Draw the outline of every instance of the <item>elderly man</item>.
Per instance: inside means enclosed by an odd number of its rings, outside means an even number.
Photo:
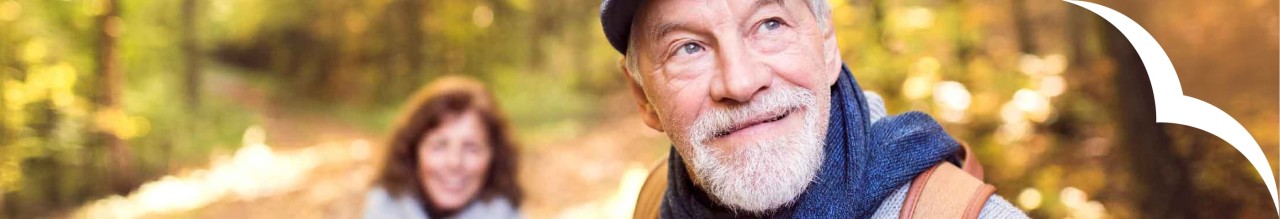
[[[1022,218],[1027,216],[1000,197],[992,195],[994,188],[981,182],[980,165],[929,116],[915,111],[885,118],[878,96],[864,94],[841,59],[826,0],[604,0],[601,6],[602,26],[611,45],[624,55],[621,65],[647,126],[666,133],[674,144],[668,160],[652,174],[641,194],[636,213],[637,217],[687,218],[764,217],[833,218],[974,218]]]

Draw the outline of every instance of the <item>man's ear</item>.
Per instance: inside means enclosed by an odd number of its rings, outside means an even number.
[[[627,81],[627,85],[631,91],[635,100],[643,121],[646,125],[655,130],[660,132],[664,131],[660,122],[657,111],[647,97],[642,86],[640,84],[636,79],[631,76],[631,69],[627,68],[625,57],[619,61],[619,66],[623,75],[622,75]]]
[[[826,20],[824,28],[820,28],[823,45],[823,50],[825,59],[823,64],[831,69],[827,71],[824,79],[826,79],[827,85],[833,85],[843,71],[841,70],[843,63],[836,38],[834,23],[833,19],[831,19],[830,11],[829,10],[826,16],[817,18]]]

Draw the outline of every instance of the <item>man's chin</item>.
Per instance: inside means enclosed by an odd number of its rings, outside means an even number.
[[[823,117],[815,97],[806,91],[795,89],[782,89],[760,97],[751,104],[738,108],[710,111],[699,116],[686,133],[674,134],[672,139],[680,139],[684,145],[676,147],[684,158],[697,184],[721,205],[743,212],[748,212],[758,215],[770,213],[795,201],[815,178],[823,160]],[[752,124],[723,135],[719,135],[722,128],[744,121],[767,121]],[[758,115],[768,115],[778,109],[787,109],[782,119],[767,118],[762,120]]]
[[[733,153],[708,153],[709,151],[694,152],[700,154],[693,157],[691,165],[700,182],[699,186],[721,204],[731,208],[757,214],[763,214],[790,204],[803,192],[815,177],[822,159],[822,152],[820,142],[798,136],[769,142],[736,147]]]

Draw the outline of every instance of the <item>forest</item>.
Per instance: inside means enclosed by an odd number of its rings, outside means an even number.
[[[408,98],[423,85],[445,75],[469,75],[491,88],[515,132],[521,154],[519,182],[527,194],[521,211],[529,218],[629,218],[638,187],[653,164],[671,150],[666,135],[643,126],[618,65],[622,55],[610,47],[601,30],[597,0],[0,0],[0,218],[205,218],[358,217],[363,196],[385,154],[385,140]],[[937,118],[951,134],[975,149],[998,193],[1035,218],[1276,218],[1261,179],[1238,151],[1214,136],[1190,127],[1155,123],[1151,89],[1141,62],[1126,39],[1100,18],[1079,7],[1054,0],[829,0],[842,57],[864,89],[884,96],[889,112],[923,111]],[[1246,126],[1270,159],[1280,154],[1280,64],[1278,5],[1276,0],[1206,1],[1181,0],[1147,1],[1098,0],[1138,21],[1160,41],[1177,69],[1186,94],[1219,106]]]

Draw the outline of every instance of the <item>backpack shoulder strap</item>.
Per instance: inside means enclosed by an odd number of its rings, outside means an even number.
[[[958,167],[948,162],[943,162],[917,176],[912,182],[902,207],[899,213],[899,218],[907,219],[912,218],[977,218],[989,197],[995,193],[995,187],[982,181],[982,170],[976,159],[969,150],[967,146],[964,146],[962,167]]]
[[[644,219],[659,218],[663,196],[667,187],[668,162],[668,158],[664,157],[650,170],[649,176],[646,179],[640,190],[637,200],[635,208],[633,212],[633,218],[638,219]]]

